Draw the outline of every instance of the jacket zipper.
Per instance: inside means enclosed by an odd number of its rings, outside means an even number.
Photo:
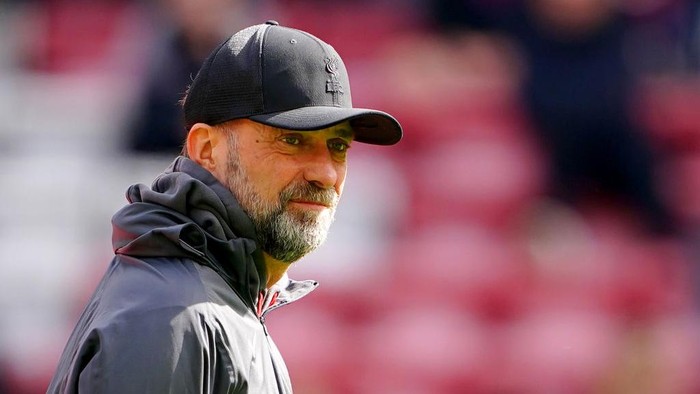
[[[269,333],[267,327],[265,323],[265,319],[264,317],[260,317],[259,319],[265,333],[266,337],[269,337]]]

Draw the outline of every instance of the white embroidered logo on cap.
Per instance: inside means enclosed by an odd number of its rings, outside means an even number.
[[[340,82],[338,79],[338,58],[325,58],[326,67],[326,71],[330,74],[330,78],[326,82],[326,92],[333,94],[333,104],[336,106],[340,106],[339,99],[339,95],[344,93]]]

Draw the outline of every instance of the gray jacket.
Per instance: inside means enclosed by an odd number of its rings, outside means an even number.
[[[268,311],[301,298],[316,287],[316,282],[284,279],[270,290],[265,291],[266,273],[252,224],[230,192],[208,172],[189,159],[180,156],[148,189],[145,185],[132,185],[127,192],[129,204],[113,216],[113,241],[115,257],[82,314],[66,346],[48,391],[55,393],[290,393],[292,389],[286,367],[263,322]]]

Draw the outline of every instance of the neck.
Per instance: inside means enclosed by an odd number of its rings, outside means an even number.
[[[266,285],[266,288],[269,288],[280,280],[284,275],[292,264],[284,262],[275,259],[266,253],[263,254],[268,277]]]

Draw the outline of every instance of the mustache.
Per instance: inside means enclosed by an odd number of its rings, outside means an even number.
[[[297,183],[289,186],[283,190],[280,196],[281,202],[286,204],[291,200],[302,200],[322,204],[332,208],[336,206],[339,200],[339,196],[334,189],[327,189],[319,187],[309,183]]]

